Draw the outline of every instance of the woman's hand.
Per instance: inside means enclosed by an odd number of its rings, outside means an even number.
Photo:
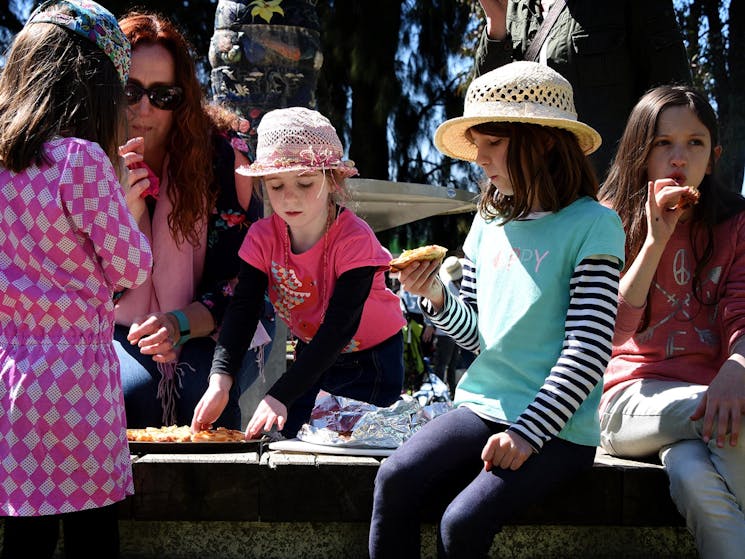
[[[276,423],[279,430],[283,430],[287,417],[287,408],[283,403],[270,395],[266,395],[262,401],[260,402],[247,427],[246,433],[249,439],[255,439],[263,431],[267,432],[271,430],[272,426]]]
[[[230,375],[220,374],[215,374],[210,377],[208,388],[196,406],[193,417],[191,427],[193,432],[211,429],[213,424],[220,416],[228,403],[229,393],[233,383],[233,379]]]
[[[178,320],[172,313],[152,313],[132,323],[127,338],[134,345],[138,345],[142,354],[152,355],[154,361],[162,363],[173,361],[177,357],[174,348],[180,336]]]
[[[122,181],[122,185],[125,193],[125,200],[129,209],[133,216],[137,217],[147,209],[144,200],[141,195],[150,187],[150,181],[148,178],[148,171],[146,167],[132,169],[131,166],[144,160],[144,138],[140,137],[136,137],[129,140],[123,145],[119,147],[119,155],[121,156],[126,167],[126,175]]]
[[[727,433],[729,433],[729,443],[732,447],[737,446],[742,419],[745,414],[745,358],[738,354],[733,354],[722,366],[714,379],[711,383],[690,419],[694,421],[703,418],[702,439],[708,443],[712,436],[716,426],[716,443],[719,448],[724,447]]]
[[[444,299],[443,286],[438,277],[438,273],[440,265],[440,260],[435,260],[431,261],[415,261],[410,264],[399,272],[399,279],[402,289],[414,295],[421,296],[431,301],[436,311],[440,310],[444,304]]]
[[[527,441],[516,433],[508,431],[504,431],[491,436],[488,440],[483,450],[481,456],[484,463],[484,470],[489,471],[494,467],[515,470],[519,469],[523,464],[533,453],[533,449]]]

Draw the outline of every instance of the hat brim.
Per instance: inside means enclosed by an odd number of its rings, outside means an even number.
[[[260,177],[285,172],[307,172],[331,170],[338,172],[344,177],[347,178],[360,174],[353,163],[349,160],[349,164],[328,166],[329,167],[310,167],[306,165],[293,165],[285,167],[261,166],[254,164],[240,166],[236,169],[236,173],[243,176],[254,177]]]
[[[474,162],[477,157],[477,148],[466,136],[466,131],[473,126],[489,122],[508,122],[533,124],[566,130],[570,132],[575,136],[582,151],[587,155],[597,150],[602,142],[600,134],[590,126],[575,120],[556,118],[533,117],[522,115],[520,117],[510,116],[474,116],[453,118],[441,124],[435,132],[434,142],[437,148],[444,154],[454,158]]]

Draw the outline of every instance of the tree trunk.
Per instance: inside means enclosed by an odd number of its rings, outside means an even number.
[[[214,100],[236,111],[249,121],[252,129],[245,135],[251,159],[255,156],[255,129],[263,115],[270,110],[292,106],[316,107],[316,84],[323,59],[320,47],[320,25],[314,5],[306,0],[285,0],[277,7],[247,0],[219,0],[215,15],[215,28],[209,50],[209,60],[212,67],[211,81]]]
[[[726,153],[722,167],[722,179],[735,190],[740,191],[743,183],[745,164],[745,6],[741,0],[731,0],[729,8],[729,47],[726,60],[730,72],[729,81],[729,91],[728,114],[723,116],[720,112],[720,122],[727,122],[727,133],[722,132],[723,145]]]

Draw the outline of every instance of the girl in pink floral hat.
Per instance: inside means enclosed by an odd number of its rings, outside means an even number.
[[[298,107],[268,111],[258,127],[257,161],[237,172],[254,178],[264,187],[274,214],[252,225],[239,253],[244,260],[233,300],[227,311],[213,361],[209,387],[195,410],[192,429],[208,428],[221,413],[250,340],[245,332],[252,332],[259,315],[262,294],[267,287],[273,305],[297,341],[295,363],[272,386],[253,414],[246,431],[250,439],[276,425],[286,437],[294,437],[302,424],[308,421],[319,390],[385,407],[400,397],[403,377],[403,341],[401,331],[404,321],[397,296],[385,287],[384,275],[392,255],[380,245],[369,225],[340,203],[348,196],[343,179],[358,173],[351,161],[344,160],[342,144],[328,119],[316,111]]]
[[[152,265],[151,247],[132,217],[116,172],[119,162],[117,148],[123,138],[125,97],[123,88],[130,68],[130,45],[111,13],[90,0],[45,1],[15,38],[0,80],[0,194],[3,210],[0,219],[0,480],[0,516],[4,517],[3,559],[53,557],[62,523],[65,557],[117,557],[119,545],[117,504],[134,491],[118,362],[113,345],[114,292],[143,284]]]

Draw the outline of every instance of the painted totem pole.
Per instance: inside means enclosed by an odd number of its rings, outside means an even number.
[[[316,0],[219,0],[216,10],[214,31],[209,50],[209,61],[211,65],[211,86],[214,100],[238,112],[248,121],[248,125],[241,135],[246,141],[249,158],[254,160],[256,144],[255,129],[262,116],[269,110],[291,106],[315,107],[315,93],[318,76],[323,60],[320,45],[320,24],[316,8]]]

